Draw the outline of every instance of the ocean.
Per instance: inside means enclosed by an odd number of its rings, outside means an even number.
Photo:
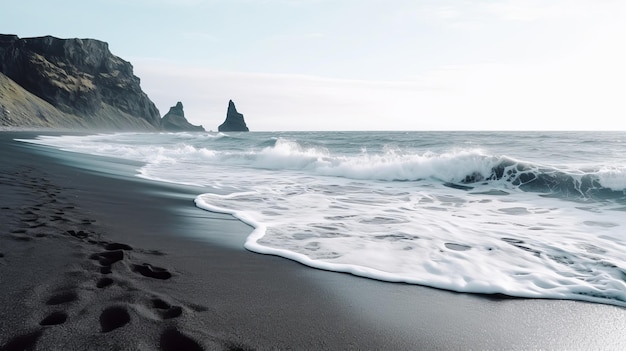
[[[79,136],[41,136],[27,142],[55,147],[67,151],[142,161],[136,175],[148,179],[203,187],[194,204],[204,210],[231,214],[254,228],[243,245],[251,252],[281,256],[315,268],[348,273],[372,279],[422,285],[461,292],[510,295],[515,297],[569,299],[626,306],[626,132],[254,132],[246,133],[126,133]]]

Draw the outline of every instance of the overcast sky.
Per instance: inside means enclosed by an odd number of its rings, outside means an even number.
[[[0,33],[24,36],[52,35],[63,38],[94,38],[108,42],[112,53],[132,63],[143,88],[164,115],[178,100],[183,102],[186,117],[192,122],[214,130],[224,121],[228,100],[232,98],[252,131],[297,130],[626,130],[626,0],[209,0],[56,0],[26,0],[4,2],[0,11]]]

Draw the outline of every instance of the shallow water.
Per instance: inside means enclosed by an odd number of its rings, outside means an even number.
[[[145,162],[138,175],[151,179],[206,187],[206,193],[197,196],[196,205],[207,210],[230,213],[255,227],[244,246],[251,251],[283,256],[313,267],[344,272],[377,279],[412,283],[465,292],[498,293],[524,297],[576,299],[626,306],[626,133],[590,132],[285,132],[281,133],[230,133],[120,134],[83,136],[41,137],[32,142],[54,146],[71,151],[124,158]]]

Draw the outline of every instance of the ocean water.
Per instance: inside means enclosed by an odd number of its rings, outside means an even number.
[[[143,161],[137,175],[148,179],[200,186],[207,190],[194,201],[199,208],[231,214],[254,227],[243,246],[252,252],[282,256],[318,268],[392,282],[405,282],[470,293],[498,293],[521,297],[571,299],[626,306],[626,132],[255,132],[247,133],[170,133],[152,134],[130,133],[81,136],[42,136],[29,142],[57,147],[64,150]]]

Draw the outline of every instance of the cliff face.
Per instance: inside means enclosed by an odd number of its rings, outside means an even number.
[[[162,118],[161,123],[161,128],[164,130],[176,132],[177,131],[205,131],[202,126],[197,126],[190,124],[184,116],[184,112],[182,103],[178,102],[175,106],[171,107],[168,113]]]
[[[86,128],[82,120],[77,116],[65,113],[57,109],[49,103],[30,93],[6,76],[0,72],[0,129],[5,126],[28,128],[61,128],[66,129]]]
[[[242,114],[237,112],[236,107],[231,99],[229,102],[226,119],[223,124],[218,127],[218,131],[231,132],[235,131],[248,132],[249,130],[245,123],[244,118]]]
[[[110,53],[107,43],[92,39],[61,39],[50,36],[21,39],[14,35],[0,35],[0,72],[29,93],[45,101],[64,114],[76,116],[81,121],[77,127],[93,127],[111,129],[158,129],[160,125],[160,113],[140,87],[140,79],[133,74],[133,65]],[[0,100],[8,97],[0,95]],[[55,121],[47,121],[54,126]],[[4,101],[0,101],[4,105],[8,105]]]

